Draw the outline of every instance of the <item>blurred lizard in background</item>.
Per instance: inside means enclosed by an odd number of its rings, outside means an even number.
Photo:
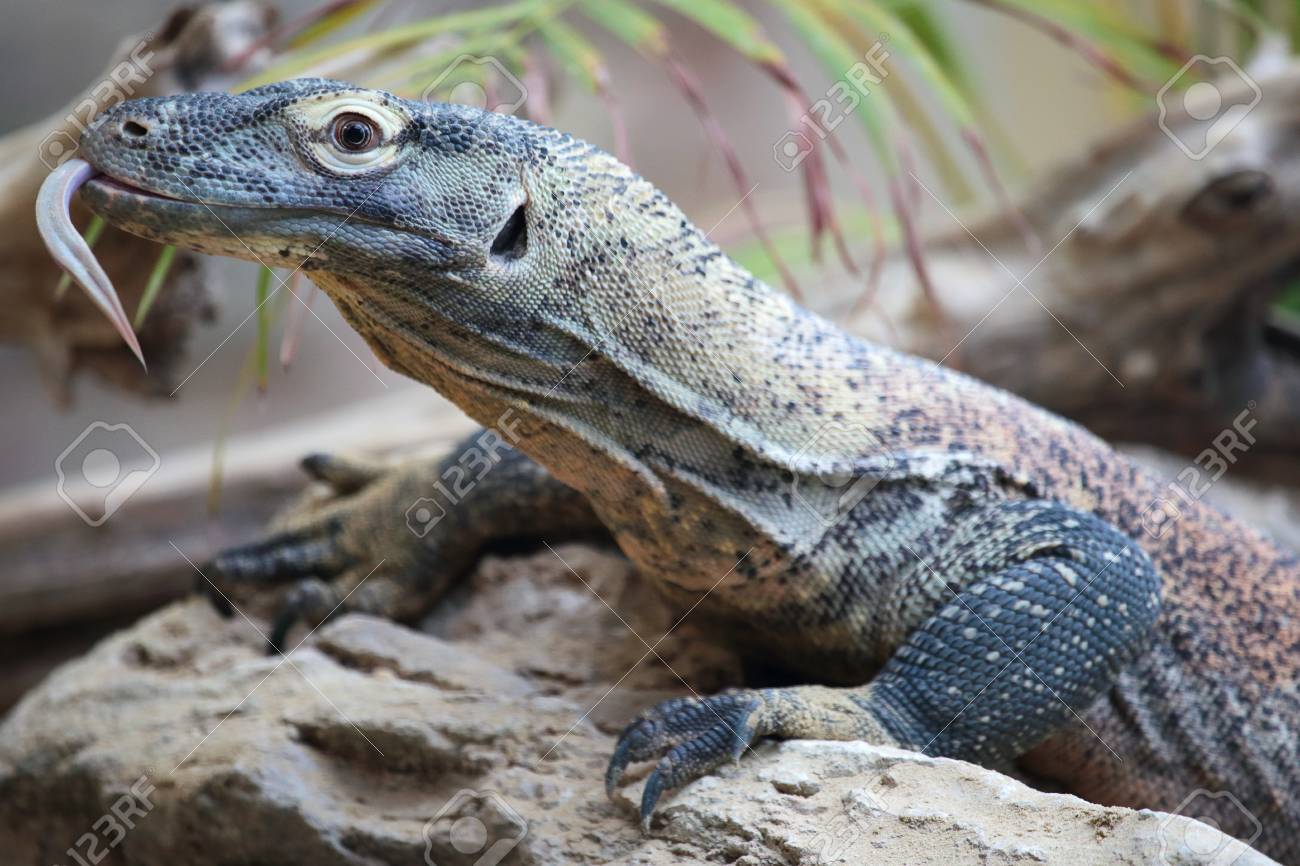
[[[274,537],[218,557],[209,570],[228,592],[284,587],[272,641],[281,646],[291,625],[355,610],[410,620],[439,600],[485,546],[501,536],[607,531],[647,579],[673,601],[799,683],[673,699],[646,710],[620,737],[605,780],[615,790],[629,762],[651,760],[640,812],[647,827],[661,795],[742,754],[758,737],[863,739],[1002,767],[1012,762],[1094,801],[1171,810],[1198,788],[1227,794],[1204,803],[1203,814],[1275,857],[1300,863],[1300,562],[1254,531],[1196,502],[1166,532],[1146,533],[1141,520],[1164,486],[1080,427],[969,377],[851,336],[764,285],[722,253],[660,192],[606,153],[549,128],[460,106],[421,104],[336,82],[311,79],[266,86],[240,95],[200,94],[132,101],[107,112],[82,139],[83,202],[125,231],[192,249],[305,269],[388,366],[434,387],[489,429],[475,440],[486,468],[457,458],[383,471],[318,456],[307,467],[338,490],[336,500],[292,516]],[[413,502],[455,476],[465,497],[411,532],[405,518]]]

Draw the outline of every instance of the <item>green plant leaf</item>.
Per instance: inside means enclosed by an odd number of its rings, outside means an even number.
[[[653,0],[660,5],[669,8],[707,30],[745,57],[761,64],[782,64],[784,60],[781,50],[765,36],[759,22],[730,0]]]
[[[274,275],[270,268],[262,266],[259,272],[256,288],[257,313],[256,320],[257,331],[256,340],[256,356],[255,367],[258,390],[263,393],[267,390],[269,379],[270,333],[271,311],[269,307],[271,281]]]
[[[581,5],[582,11],[587,17],[639,52],[652,57],[661,57],[668,49],[668,39],[666,27],[657,19],[626,0],[585,0]]]
[[[1144,94],[1155,91],[1182,63],[1160,50],[1161,42],[1130,22],[1107,13],[1106,4],[1075,2],[1071,0],[967,0],[1035,27],[1057,41],[1075,50],[1109,76]]]
[[[423,89],[417,95],[409,85],[427,85],[429,77],[439,75],[449,62],[462,55],[491,55],[504,62],[513,75],[523,75],[524,53],[520,47],[524,40],[548,22],[558,21],[560,16],[579,0],[533,0],[531,8],[511,21],[509,29],[487,28],[473,34],[438,53],[421,58],[385,75],[383,80],[400,94],[425,96]],[[469,69],[479,80],[483,79],[483,69]],[[458,83],[466,78],[457,78]]]
[[[294,36],[289,42],[289,49],[301,48],[324,39],[356,20],[378,4],[381,0],[352,0],[352,2],[341,3],[338,8],[313,22]]]
[[[412,46],[427,39],[444,34],[470,35],[513,23],[546,5],[546,0],[517,0],[506,4],[434,17],[412,23],[365,34],[321,47],[313,51],[302,51],[289,54],[282,62],[274,64],[259,74],[241,83],[237,90],[244,90],[298,76],[320,63],[350,53],[378,52]]]
[[[963,94],[904,20],[872,0],[824,0],[824,5],[838,13],[851,29],[859,29],[865,38],[887,41],[889,51],[907,61],[933,93],[939,98],[941,109],[961,128],[977,135],[977,121]],[[884,86],[908,126],[923,142],[948,191],[957,201],[971,198],[971,189],[961,169],[951,155],[944,139],[913,93],[905,77],[897,74]]]
[[[927,84],[941,100],[944,107],[958,125],[974,129],[979,125],[973,110],[964,93],[950,77],[931,51],[917,36],[903,19],[870,0],[840,0],[837,4],[849,18],[856,21],[869,32],[887,35],[889,39],[889,48],[910,62]]]
[[[149,276],[137,307],[133,322],[133,326],[138,329],[142,326],[159,293],[172,266],[177,250],[176,246],[168,245],[162,249]]]
[[[965,87],[971,83],[971,78],[962,63],[961,57],[935,16],[935,6],[914,0],[904,2],[879,4],[904,23],[909,30],[935,63],[959,86]]]
[[[782,10],[817,58],[833,81],[840,81],[847,72],[861,61],[861,57],[831,25],[828,21],[802,0],[772,0]],[[889,173],[893,176],[900,174],[900,160],[896,149],[893,131],[897,128],[898,118],[888,98],[880,99],[860,98],[852,111],[861,122]]]
[[[602,55],[589,40],[569,24],[557,19],[540,22],[538,32],[553,56],[571,76],[592,92],[598,92],[604,75],[604,63]]]

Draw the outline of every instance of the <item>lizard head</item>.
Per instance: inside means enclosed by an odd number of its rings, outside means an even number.
[[[82,200],[116,226],[158,241],[306,272],[323,288],[387,363],[422,379],[429,375],[411,368],[415,354],[432,353],[463,360],[465,352],[482,352],[485,340],[502,344],[517,367],[579,360],[587,347],[553,332],[581,318],[557,313],[581,302],[579,269],[599,265],[603,250],[636,233],[577,205],[577,189],[589,203],[596,188],[606,197],[647,185],[613,158],[564,134],[518,119],[458,105],[420,103],[333,81],[302,78],[235,94],[205,93],[131,101],[106,112],[83,138],[81,153],[100,174],[81,188]],[[524,372],[497,369],[507,378]]]
[[[105,113],[82,139],[83,155],[101,174],[82,190],[87,202],[110,221],[153,239],[281,267],[355,275],[380,273],[405,260],[418,260],[427,275],[443,270],[462,274],[510,264],[526,251],[527,229],[519,220],[528,199],[524,174],[533,157],[528,123],[452,105],[424,105],[330,81],[305,79],[279,83],[236,95],[213,93],[135,100]]]

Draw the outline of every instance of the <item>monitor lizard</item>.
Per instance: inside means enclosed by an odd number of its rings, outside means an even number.
[[[1161,532],[1144,532],[1143,517],[1164,486],[1084,429],[973,378],[849,335],[759,281],[724,254],[656,188],[603,151],[555,130],[462,106],[418,103],[332,81],[305,78],[236,94],[196,94],[129,101],[104,114],[82,139],[81,153],[97,173],[80,191],[89,207],[126,231],[191,249],[304,269],[387,365],[436,389],[486,427],[473,452],[492,454],[486,469],[453,457],[389,471],[316,456],[306,466],[339,490],[335,502],[298,515],[265,541],[217,556],[212,568],[225,586],[286,590],[273,637],[278,644],[294,622],[359,610],[408,620],[435,603],[493,537],[606,530],[647,580],[751,654],[785,670],[800,684],[735,689],[713,696],[672,699],[644,711],[619,737],[605,780],[615,790],[629,762],[654,761],[640,805],[647,828],[661,795],[735,758],[759,737],[861,739],[999,766],[1017,765],[1093,801],[1173,810],[1197,791],[1209,791],[1202,812],[1280,860],[1300,863],[1300,564],[1259,533],[1194,500]],[[442,518],[407,529],[405,511],[440,479],[457,475],[473,488]]]

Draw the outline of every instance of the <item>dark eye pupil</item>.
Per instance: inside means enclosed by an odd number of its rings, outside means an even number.
[[[339,141],[346,149],[357,150],[364,148],[370,143],[373,133],[368,124],[359,120],[350,120],[343,123],[338,134]]]

